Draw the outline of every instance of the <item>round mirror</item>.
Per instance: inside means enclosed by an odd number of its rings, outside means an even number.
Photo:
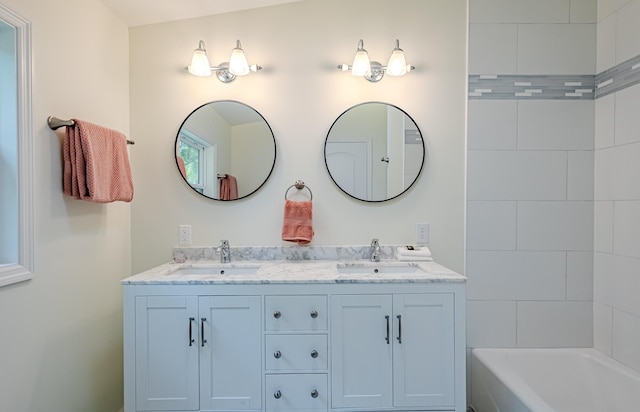
[[[240,102],[224,100],[211,102],[198,107],[184,120],[177,134],[175,148],[177,166],[182,176],[192,189],[204,196],[212,199],[225,201],[245,198],[256,192],[268,179],[275,165],[276,147],[274,135],[269,125],[261,114],[251,107]]]
[[[377,202],[389,200],[398,196],[405,192],[415,183],[423,168],[425,156],[425,147],[421,132],[411,117],[397,106],[376,102],[368,102],[351,107],[339,116],[330,128],[325,143],[325,163],[330,176],[339,188],[351,197],[364,201]]]

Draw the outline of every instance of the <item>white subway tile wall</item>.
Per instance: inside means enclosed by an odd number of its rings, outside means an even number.
[[[632,1],[627,4],[617,12],[616,31],[616,43],[615,45],[616,65],[640,55],[640,24],[640,2],[636,1]]]
[[[517,327],[517,347],[581,347],[587,342],[592,342],[592,303],[588,301],[566,301],[562,302],[522,301],[517,303],[518,322]]]
[[[572,300],[591,301],[593,298],[593,252],[573,252],[569,251],[567,254],[567,288],[566,300]]]
[[[554,0],[533,2],[526,0],[470,0],[467,196],[468,343],[469,347],[516,347],[593,346],[593,309],[594,179],[596,48],[596,0]]]
[[[612,331],[613,311],[611,307],[600,303],[594,300],[593,312],[594,320],[594,331],[598,331],[594,335],[594,347],[611,357],[612,355]]]
[[[640,371],[640,178],[640,117],[637,110],[640,100],[640,0],[582,0],[541,2],[470,0],[468,152],[468,208],[467,213],[468,347],[591,346]]]
[[[594,144],[594,124],[595,106],[593,101],[587,100],[583,101],[549,100],[526,101],[520,100],[518,104],[517,122],[518,126],[517,132],[518,150],[593,150]]]
[[[596,63],[596,24],[520,24],[518,28],[518,74],[537,75],[562,74],[568,75],[583,74],[594,74]]]
[[[616,33],[616,15],[614,14],[601,21],[597,25],[597,64],[596,62],[597,73],[602,72],[616,65],[615,53]]]
[[[614,146],[615,118],[615,95],[611,94],[597,99],[595,109],[595,148],[598,149]]]
[[[592,23],[596,21],[597,17],[597,5],[595,1],[589,0],[571,0],[570,5],[570,23]]]
[[[468,150],[515,150],[517,147],[517,118],[518,102],[514,100],[470,100],[468,111]]]
[[[570,0],[538,0],[534,1],[526,0],[470,0],[469,4],[470,12],[470,23],[565,23],[569,22],[570,16]]]
[[[637,315],[618,310],[614,310],[613,314],[612,331],[612,356],[621,362],[628,365],[636,370],[640,370],[640,351],[638,348],[638,342],[640,342],[640,322]]]
[[[621,146],[629,143],[640,142],[640,118],[638,108],[638,102],[640,102],[640,87],[630,87],[616,93],[615,100],[614,128],[615,132],[615,136],[614,141],[616,146]],[[640,15],[636,23],[640,26]],[[640,34],[638,38],[640,41]]]
[[[470,0],[467,253],[468,299],[468,343],[469,347],[491,346],[518,347],[591,346],[640,371],[640,132],[640,24],[640,0],[553,0],[532,2],[527,0]]]
[[[568,152],[568,167],[567,200],[593,200],[594,196],[594,152],[591,150],[587,151],[572,151]]]

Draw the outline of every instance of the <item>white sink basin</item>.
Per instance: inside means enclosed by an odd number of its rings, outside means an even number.
[[[170,274],[174,275],[251,275],[256,273],[261,266],[231,266],[217,265],[215,266],[192,267],[188,268],[180,268]]]
[[[339,274],[349,275],[360,274],[366,275],[385,274],[405,274],[426,273],[423,269],[414,264],[402,263],[388,263],[376,264],[372,263],[354,264],[348,264],[340,263],[336,265]]]

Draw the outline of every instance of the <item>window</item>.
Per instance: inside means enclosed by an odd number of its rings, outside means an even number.
[[[0,3],[0,286],[31,279],[33,268],[33,195],[31,101],[30,23]]]

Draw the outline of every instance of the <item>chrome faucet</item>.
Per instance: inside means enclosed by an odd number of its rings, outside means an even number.
[[[220,262],[223,263],[229,263],[231,260],[231,254],[229,242],[228,240],[221,240],[221,245],[218,249],[220,253]]]
[[[373,238],[371,244],[370,249],[371,255],[370,253],[370,258],[369,260],[373,262],[379,262],[380,260],[381,255],[381,251],[379,243],[379,239],[375,238]]]

